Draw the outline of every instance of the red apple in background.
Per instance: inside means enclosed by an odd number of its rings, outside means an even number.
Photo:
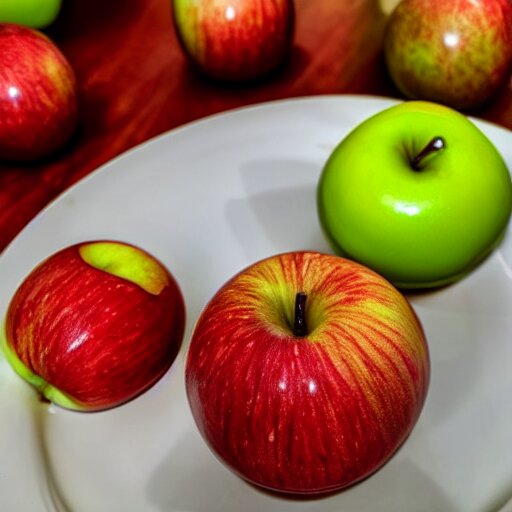
[[[106,409],[119,405],[133,398],[149,388],[167,371],[179,350],[184,328],[184,302],[177,283],[167,269],[147,252],[128,244],[111,241],[94,241],[71,246],[60,251],[45,260],[30,273],[14,294],[7,311],[3,347],[6,357],[17,373],[38,389],[47,399],[66,408],[87,411]]]
[[[238,82],[256,79],[267,75],[282,65],[290,52],[293,38],[295,18],[294,0],[172,0],[175,25],[179,39],[185,52],[197,68],[206,75],[218,80]]]
[[[429,379],[429,355],[422,327],[407,300],[387,281],[366,267],[340,257],[311,252],[299,252],[275,256],[252,265],[226,283],[211,300],[202,313],[195,328],[186,360],[186,388],[192,412],[200,431],[214,453],[241,477],[264,488],[287,493],[322,493],[343,488],[366,477],[383,465],[396,451],[416,423],[426,396]]]
[[[512,56],[512,3],[508,0],[487,0],[483,1],[465,0],[402,0],[393,11],[387,23],[384,46],[385,56],[390,75],[399,89],[408,98],[429,100],[445,104],[458,109],[469,109],[480,105],[489,99],[503,83],[509,75]]]
[[[35,160],[48,155],[65,144],[76,128],[78,116],[77,111],[77,84],[73,69],[56,45],[42,33],[33,29],[12,24],[0,24],[0,159],[23,161]]]

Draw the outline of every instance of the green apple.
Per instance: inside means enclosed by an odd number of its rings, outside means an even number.
[[[7,22],[14,23],[35,28],[43,28],[49,25],[55,20],[59,13],[61,6],[61,0],[0,0],[0,22]]]
[[[321,225],[334,250],[338,253],[369,266],[401,288],[428,288],[452,283],[469,273],[496,247],[506,230],[512,207],[512,184],[507,166],[498,150],[477,126],[461,113],[435,103],[409,100],[380,112],[361,123],[339,143],[326,162],[318,183],[317,204]]]

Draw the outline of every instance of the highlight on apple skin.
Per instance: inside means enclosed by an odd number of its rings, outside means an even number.
[[[295,26],[295,8],[293,0],[211,0],[172,0],[174,24],[178,38],[185,53],[194,66],[203,74],[216,80],[228,82],[247,82],[265,77],[281,66],[290,54]]]
[[[107,409],[123,404],[147,390],[166,373],[178,353],[182,340],[185,321],[185,308],[183,298],[177,282],[166,268],[150,254],[135,246],[118,241],[91,241],[70,246],[59,251],[42,262],[25,278],[16,291],[7,309],[2,348],[7,359],[16,372],[39,391],[46,399],[64,408],[83,411],[94,411]]]
[[[460,112],[440,104],[422,101],[406,101],[385,109],[364,120],[339,142],[328,158],[319,178],[317,190],[317,206],[321,227],[334,252],[368,266],[400,288],[407,289],[432,288],[452,284],[471,273],[497,248],[506,232],[512,210],[512,181],[506,162],[492,142],[477,125]]]
[[[32,161],[48,156],[65,144],[75,132],[78,122],[78,97],[76,76],[70,64],[57,46],[43,33],[31,28],[13,24],[0,24],[0,159],[16,161]]]
[[[483,1],[465,0],[401,0],[388,19],[384,40],[384,53],[390,76],[397,87],[408,99],[420,99],[442,103],[457,109],[472,109],[489,101],[510,76],[512,61],[512,3],[508,0],[487,0]]]
[[[305,251],[277,255],[253,264],[229,280],[214,296],[202,312],[195,328],[187,355],[185,376],[188,399],[197,426],[212,451],[236,474],[251,483],[276,492],[313,495],[335,491],[351,485],[372,474],[390,459],[407,437],[416,423],[427,395],[430,367],[427,342],[419,320],[407,300],[387,281],[366,267],[337,256]]]

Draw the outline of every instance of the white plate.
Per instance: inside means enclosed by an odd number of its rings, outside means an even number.
[[[414,431],[400,451],[380,472],[353,488],[322,500],[300,501],[279,498],[256,490],[230,473],[209,451],[196,430],[185,398],[183,372],[184,356],[197,315],[219,286],[232,275],[254,261],[278,252],[299,249],[329,250],[319,230],[315,201],[316,183],[323,164],[338,141],[363,119],[395,103],[389,99],[347,96],[329,96],[276,102],[223,114],[174,130],[121,156],[62,195],[31,222],[0,257],[0,311],[2,316],[17,285],[38,262],[63,246],[89,239],[105,238],[120,239],[140,245],[160,258],[178,279],[186,300],[188,320],[183,349],[168,374],[150,391],[125,406],[104,413],[80,414],[38,404],[35,394],[10,369],[3,359],[0,363],[0,509],[5,512],[63,510],[78,512],[240,512],[285,511],[444,512],[489,512],[498,509],[512,492],[512,244],[510,234],[490,258],[466,279],[446,289],[410,297],[426,329],[432,356],[432,381],[426,406]],[[512,137],[508,131],[482,122],[478,123],[512,165]]]

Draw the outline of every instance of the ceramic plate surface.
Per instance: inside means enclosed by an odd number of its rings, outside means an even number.
[[[33,391],[12,372],[3,358],[0,362],[0,510],[8,512],[72,511],[77,512],[290,512],[307,511],[392,512],[491,512],[499,509],[512,493],[512,239],[509,232],[500,247],[472,274],[455,285],[434,292],[409,296],[424,326],[429,341],[432,363],[431,385],[425,408],[411,436],[388,464],[370,478],[348,490],[320,500],[296,501],[262,493],[233,475],[213,456],[199,435],[189,411],[184,388],[184,358],[196,317],[213,294],[227,279],[251,263],[276,253],[302,249],[329,251],[318,225],[315,200],[316,183],[323,165],[336,144],[358,123],[395,102],[387,99],[351,96],[326,96],[275,102],[222,114],[169,132],[115,159],[63,194],[29,224],[0,257],[0,313],[2,317],[17,286],[36,264],[62,247],[89,239],[118,239],[140,245],[163,261],[180,283],[187,306],[187,327],[181,352],[167,375],[147,393],[124,406],[98,414],[74,413],[39,403]],[[512,168],[512,136],[508,131],[477,120],[481,129],[490,137]]]

